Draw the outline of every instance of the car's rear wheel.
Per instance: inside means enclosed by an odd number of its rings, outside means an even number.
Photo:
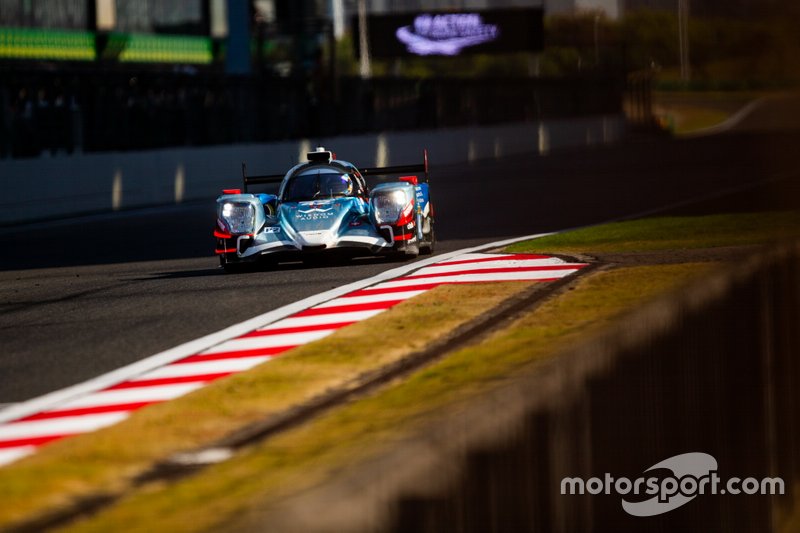
[[[407,244],[401,248],[399,246],[396,250],[392,255],[392,257],[400,261],[412,259],[416,258],[420,253],[420,249],[419,244],[415,243],[413,244]]]
[[[419,248],[420,254],[429,255],[434,253],[435,243],[435,233],[433,225],[433,221],[432,218],[429,222],[430,231],[425,236],[426,240],[421,243]]]

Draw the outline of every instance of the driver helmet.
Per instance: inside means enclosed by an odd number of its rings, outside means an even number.
[[[338,174],[324,175],[325,177],[324,185],[323,183],[320,188],[323,195],[339,195],[348,196],[352,194],[353,188],[353,184],[351,178],[346,174]]]

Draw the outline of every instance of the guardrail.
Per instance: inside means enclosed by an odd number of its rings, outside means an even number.
[[[800,479],[800,361],[800,242],[758,254],[685,290],[640,308],[604,334],[527,373],[464,408],[448,412],[428,428],[368,463],[338,474],[330,482],[255,516],[251,524],[267,524],[280,531],[565,531],[776,531],[784,527],[797,506],[797,484]],[[624,511],[620,494],[561,495],[563,478],[603,479],[605,473],[634,480],[660,461],[686,453],[701,453],[715,457],[720,478],[782,478],[786,495],[700,495],[676,509],[651,516],[633,516]]]

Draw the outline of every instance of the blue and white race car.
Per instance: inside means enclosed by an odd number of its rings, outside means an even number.
[[[277,261],[292,260],[314,260],[334,254],[349,256],[386,255],[411,258],[433,252],[435,241],[433,208],[429,195],[427,152],[423,152],[423,164],[358,169],[352,163],[337,159],[334,153],[321,147],[307,154],[308,161],[291,168],[285,175],[247,176],[244,163],[242,167],[244,189],[228,189],[217,199],[216,250],[221,266],[230,271],[245,264],[267,258]],[[248,185],[280,183],[277,194],[248,194]],[[369,188],[365,176],[404,175],[393,181],[383,181]]]

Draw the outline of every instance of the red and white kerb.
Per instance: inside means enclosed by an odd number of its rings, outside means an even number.
[[[410,274],[373,285],[330,300],[216,345],[208,349],[106,388],[67,400],[59,406],[0,425],[0,466],[33,453],[42,445],[69,436],[93,431],[119,422],[141,407],[177,398],[220,378],[247,370],[298,346],[320,339],[347,325],[372,317],[407,299],[443,284],[513,281],[553,281],[573,273],[585,266],[542,255],[465,253],[420,269]]]

